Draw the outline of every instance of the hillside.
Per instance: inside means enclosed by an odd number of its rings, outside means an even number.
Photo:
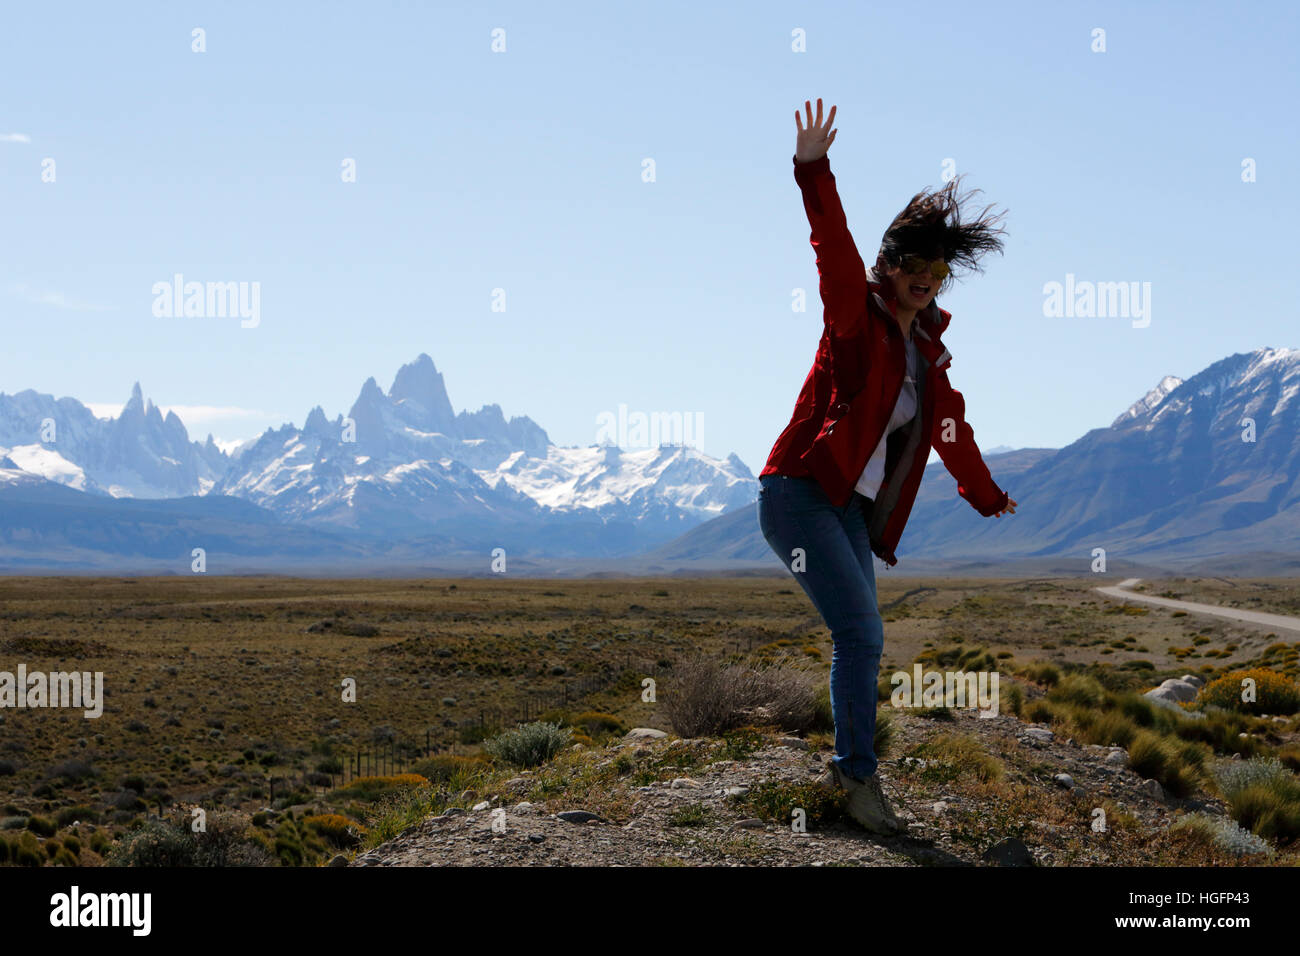
[[[881,774],[909,833],[895,837],[877,837],[836,816],[836,799],[817,796],[817,780],[831,751],[795,737],[767,736],[752,754],[722,739],[644,738],[639,731],[607,748],[570,753],[549,767],[464,796],[475,808],[451,807],[354,859],[352,866],[871,865],[1230,865],[1235,859],[1169,827],[1180,815],[1197,811],[1223,816],[1224,802],[1203,794],[1183,799],[1169,797],[1127,766],[1123,750],[1083,744],[1007,714],[989,719],[960,714],[952,723],[905,714],[900,717],[894,757],[884,762]],[[798,835],[784,819],[787,806],[806,808],[811,830]],[[591,822],[566,822],[556,814],[577,810],[600,815]],[[533,794],[549,789],[557,777],[571,793],[540,800]],[[1092,832],[1096,807],[1106,810],[1107,832]],[[944,739],[976,741],[969,749],[943,751]],[[936,753],[929,758],[904,755],[929,743]],[[504,832],[493,832],[493,813],[504,808]],[[1069,790],[1052,777],[1067,773],[1075,784]],[[654,774],[656,781],[637,786],[637,774]]]

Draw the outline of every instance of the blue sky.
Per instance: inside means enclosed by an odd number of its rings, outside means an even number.
[[[34,389],[108,408],[125,401],[135,380],[160,407],[177,407],[193,437],[246,438],[322,405],[330,417],[346,411],[369,375],[387,390],[398,367],[425,351],[436,361],[456,410],[493,403],[536,420],[558,444],[592,444],[602,410],[676,411],[703,416],[703,451],[721,457],[735,450],[756,474],[786,421],[817,346],[822,320],[807,223],[791,171],[796,107],[819,96],[839,109],[830,160],[859,249],[872,256],[883,228],[916,190],[942,185],[945,160],[1007,214],[1007,252],[939,300],[952,314],[950,379],[963,394],[980,446],[1060,446],[1111,420],[1168,373],[1185,378],[1233,352],[1298,345],[1294,253],[1298,12],[1293,3],[816,3],[264,3],[14,4],[0,33],[0,306],[5,316],[0,391]],[[180,272],[188,281],[260,283],[260,320],[155,317],[152,287]],[[1127,317],[1045,317],[1044,285],[1074,281],[1150,283],[1150,324],[1140,329]],[[805,313],[790,310],[795,288],[811,297]],[[206,53],[191,52],[193,28],[205,30]],[[1257,182],[1242,182],[1244,159],[1255,161]],[[505,30],[505,53],[491,52],[495,28]],[[1094,28],[1104,29],[1106,52],[1092,52]],[[356,161],[356,183],[340,178],[347,158]],[[54,159],[55,182],[41,182],[44,159]],[[506,311],[493,311],[493,289],[505,289]],[[654,160],[655,182],[642,181],[644,160]],[[792,52],[795,30],[806,36],[806,52]]]

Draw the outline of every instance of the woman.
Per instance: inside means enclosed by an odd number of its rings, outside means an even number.
[[[1015,512],[1015,502],[993,482],[964,417],[964,401],[947,380],[951,355],[939,340],[951,317],[933,301],[952,279],[950,264],[978,270],[982,254],[1003,249],[996,223],[986,210],[972,222],[963,222],[957,180],[938,191],[917,193],[886,230],[872,271],[866,270],[849,232],[826,155],[835,138],[833,105],[824,124],[820,98],[815,119],[806,101],[807,127],[796,109],[797,143],[793,168],[811,226],[824,310],[824,329],[815,361],[797,400],[792,419],[778,439],[760,476],[759,522],[764,537],[804,589],[832,632],[833,652],[830,678],[836,754],[823,781],[847,791],[849,814],[869,830],[889,835],[905,829],[881,789],[874,750],[878,673],[883,641],[872,555],[891,565],[932,446],[958,482],[958,493],[985,517]]]

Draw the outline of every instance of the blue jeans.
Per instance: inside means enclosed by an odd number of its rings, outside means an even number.
[[[843,773],[860,780],[872,776],[878,764],[874,749],[879,666],[883,648],[883,624],[878,608],[874,567],[867,528],[874,502],[856,491],[843,507],[835,507],[814,478],[769,475],[761,477],[758,510],[760,528],[765,538],[812,601],[831,632],[833,651],[830,678],[830,696],[835,728],[835,761]],[[796,549],[802,549],[803,570],[798,569]]]

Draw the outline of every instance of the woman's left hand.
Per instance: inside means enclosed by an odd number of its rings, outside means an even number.
[[[1005,513],[1010,513],[1014,514],[1015,512],[1016,501],[1008,496],[1008,507],[1001,511],[996,512],[994,516],[1000,518]]]

